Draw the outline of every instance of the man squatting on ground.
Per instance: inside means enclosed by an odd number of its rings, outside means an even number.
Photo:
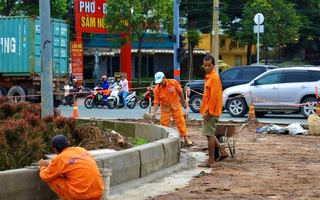
[[[48,184],[53,191],[58,195],[60,199],[67,200],[100,200],[102,196],[104,188],[102,178],[97,165],[91,154],[83,148],[79,147],[69,147],[70,143],[64,135],[57,135],[52,138],[52,146],[57,156],[52,159],[51,162],[42,159],[37,162],[40,167],[40,175],[41,179]]]
[[[215,60],[211,55],[207,55],[203,60],[203,66],[206,73],[205,77],[204,92],[200,109],[200,114],[202,114],[204,123],[202,127],[202,135],[207,136],[208,145],[209,159],[204,162],[199,164],[198,167],[213,167],[215,163],[214,155],[215,145],[219,149],[221,154],[217,161],[223,160],[228,157],[227,151],[221,146],[219,142],[215,136],[216,127],[219,119],[219,117],[222,113],[222,87],[219,75],[214,71],[215,64]]]
[[[180,104],[186,109],[188,105],[184,97],[182,89],[176,80],[172,79],[166,79],[166,78],[163,72],[157,72],[155,75],[155,84],[157,84],[154,90],[154,109],[152,117],[155,118],[158,109],[160,104],[161,109],[160,114],[160,124],[164,126],[169,126],[171,116],[172,117],[179,131],[181,137],[183,137],[186,145],[193,145],[193,143],[188,140],[188,134],[184,117],[184,114]],[[181,104],[179,98],[180,96]]]

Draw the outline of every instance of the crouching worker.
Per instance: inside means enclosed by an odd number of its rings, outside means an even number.
[[[70,144],[64,135],[55,135],[52,140],[52,146],[57,155],[50,161],[41,159],[37,162],[40,167],[40,176],[43,181],[47,183],[54,192],[58,195],[60,199],[69,200],[100,200],[102,196],[104,188],[102,178],[97,165],[91,154],[83,148],[79,147],[70,147]]]

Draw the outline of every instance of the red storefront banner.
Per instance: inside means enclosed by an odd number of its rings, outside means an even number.
[[[104,16],[106,13],[107,0],[94,0],[96,1],[88,0],[75,0],[75,16],[76,32],[103,33],[108,33],[108,32],[104,24]]]
[[[72,67],[71,65],[72,71],[72,77],[78,80],[78,84],[81,84],[83,80],[83,45],[82,41],[72,41],[71,44],[71,53]]]

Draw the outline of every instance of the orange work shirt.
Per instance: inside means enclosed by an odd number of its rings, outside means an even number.
[[[222,87],[220,78],[218,74],[213,70],[213,71],[205,76],[204,92],[200,109],[199,113],[204,114],[209,108],[209,114],[212,116],[220,116],[222,113],[222,99],[223,101],[222,94]]]
[[[97,165],[91,154],[85,149],[80,147],[66,147],[60,154],[53,158],[49,165],[46,167],[41,167],[40,171],[40,175],[41,179],[45,182],[50,182],[58,177],[63,175],[66,179],[67,184],[69,189],[69,193],[73,198],[82,199],[87,199],[101,195],[103,192],[104,186],[102,181],[102,177],[100,173]]]
[[[170,107],[174,110],[179,110],[177,109],[181,108],[181,104],[179,98],[179,93],[182,93],[183,91],[179,84],[178,83],[175,79],[166,79],[166,84],[167,85],[163,86],[160,84],[157,85],[154,90],[154,103],[156,104],[160,104],[161,109],[162,108],[166,107]]]

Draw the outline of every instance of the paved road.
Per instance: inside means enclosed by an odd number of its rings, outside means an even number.
[[[148,108],[142,110],[138,104],[134,109],[96,109],[98,108],[89,109],[85,108],[83,104],[83,99],[78,99],[78,112],[80,118],[119,118],[123,119],[132,118],[143,118],[143,113],[148,112]],[[268,114],[263,117],[257,118],[260,122],[273,123],[292,123],[297,122],[301,124],[307,124],[307,119],[303,118],[301,114],[277,114],[279,115],[272,114]],[[245,117],[239,118],[232,117],[225,111],[219,119],[225,121],[231,120],[236,121],[243,121],[247,119],[247,114]],[[73,111],[73,107],[60,105],[58,108],[65,117],[71,116]],[[198,113],[193,113],[189,108],[189,119],[201,119],[202,116]],[[156,117],[159,118],[159,115]],[[153,106],[152,109],[153,111]],[[158,111],[159,112],[160,108]]]

